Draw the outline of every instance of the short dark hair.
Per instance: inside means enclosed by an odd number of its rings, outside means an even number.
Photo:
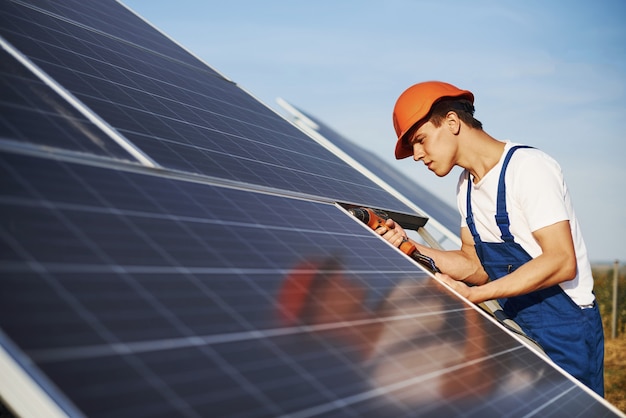
[[[448,98],[437,101],[432,107],[425,120],[429,121],[439,128],[449,111],[454,111],[464,123],[473,128],[482,130],[482,123],[473,117],[475,109],[471,101],[464,99]]]
[[[471,101],[466,99],[450,98],[445,98],[434,103],[427,116],[423,119],[415,124],[407,131],[403,137],[403,140],[408,147],[407,141],[414,136],[415,132],[424,122],[429,121],[433,123],[437,127],[441,126],[448,112],[453,111],[460,117],[458,118],[468,125],[473,128],[482,130],[482,123],[473,117],[474,111],[474,107]]]

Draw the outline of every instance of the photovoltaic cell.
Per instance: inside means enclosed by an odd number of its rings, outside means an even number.
[[[54,406],[69,416],[114,417],[417,416],[555,416],[588,417],[616,416],[616,412],[472,306],[462,301],[335,203],[365,203],[376,207],[403,210],[404,206],[234,85],[181,49],[115,1],[14,1],[0,2],[2,41],[16,48],[76,98],[162,166],[150,167],[130,162],[119,149],[94,147],[92,133],[108,144],[108,137],[71,104],[59,99],[39,77],[16,63],[12,52],[2,64],[3,123],[0,153],[0,376],[0,399],[23,416],[49,416]],[[34,146],[27,149],[15,145],[24,142]],[[49,94],[58,106],[43,99]]]

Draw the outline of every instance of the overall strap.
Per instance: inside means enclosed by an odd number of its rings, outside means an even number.
[[[504,160],[499,179],[497,195],[497,205],[495,219],[498,226],[502,234],[501,237],[504,242],[513,242],[514,239],[509,230],[510,224],[506,203],[506,196],[505,173],[510,160],[513,154],[517,149],[524,148],[533,148],[525,145],[519,145],[511,148],[508,152]]]
[[[511,242],[515,241],[509,230],[510,223],[506,206],[506,189],[504,180],[507,166],[514,152],[520,148],[531,148],[533,147],[522,145],[511,147],[505,158],[500,174],[497,195],[496,222],[502,234],[501,238],[505,241]],[[482,242],[475,226],[472,210],[471,199],[472,182],[468,171],[468,185],[466,203],[466,222],[476,244]]]

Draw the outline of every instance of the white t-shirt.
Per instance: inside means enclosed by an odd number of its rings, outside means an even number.
[[[559,164],[547,154],[537,149],[522,148],[515,151],[508,165],[505,176],[506,190],[506,201],[510,224],[510,231],[516,241],[533,259],[543,252],[531,232],[564,220],[569,220],[577,259],[577,275],[575,279],[559,284],[577,305],[586,305],[594,302],[593,289],[593,278],[586,248],[563,175]],[[502,242],[500,230],[495,221],[497,189],[503,161],[509,149],[516,144],[507,141],[501,159],[472,189],[472,210],[477,230],[482,242]],[[462,217],[462,227],[466,227],[467,205],[466,205],[468,174],[466,170],[461,173],[457,189],[457,204]]]

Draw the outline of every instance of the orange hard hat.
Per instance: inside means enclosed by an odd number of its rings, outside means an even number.
[[[402,159],[413,155],[413,150],[404,140],[404,136],[411,127],[418,123],[423,121],[429,113],[434,103],[443,98],[447,98],[462,97],[474,102],[474,95],[469,91],[460,89],[448,83],[437,81],[429,81],[416,84],[405,90],[400,96],[396,102],[393,113],[393,122],[395,131],[398,138],[395,150],[395,155],[396,159]]]

